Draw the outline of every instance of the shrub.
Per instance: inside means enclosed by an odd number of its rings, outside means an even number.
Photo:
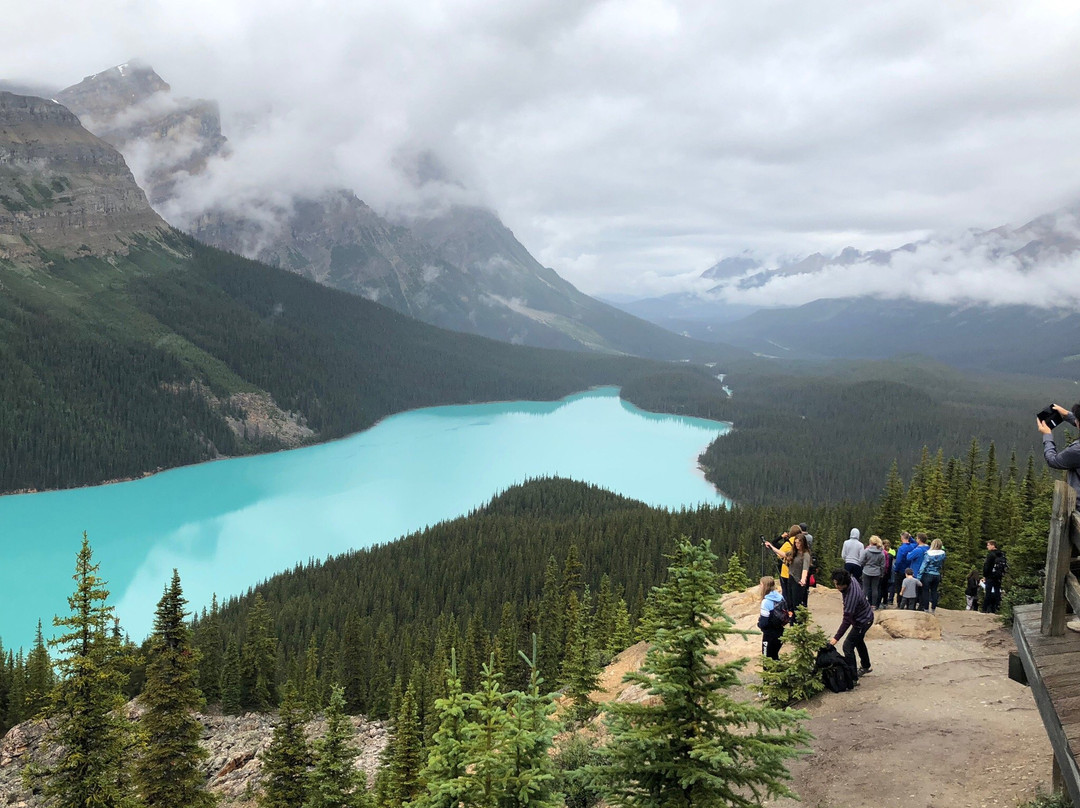
[[[782,708],[808,700],[825,688],[816,667],[817,652],[827,644],[825,633],[811,621],[809,611],[801,605],[796,612],[796,621],[785,628],[783,638],[786,650],[778,660],[763,659],[762,690],[768,704],[773,707]]]

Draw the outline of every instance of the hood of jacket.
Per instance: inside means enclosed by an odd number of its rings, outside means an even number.
[[[861,531],[857,528],[852,528],[849,534],[849,539],[861,540]]]
[[[760,609],[761,616],[767,617],[775,606],[783,601],[783,594],[776,590],[767,593],[762,602]]]

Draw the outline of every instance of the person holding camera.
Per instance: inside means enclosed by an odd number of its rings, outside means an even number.
[[[1058,452],[1052,433],[1053,427],[1063,422],[1067,422],[1075,427],[1079,425],[1080,402],[1074,404],[1071,412],[1055,404],[1039,413],[1037,417],[1037,429],[1042,435],[1045,461],[1050,468],[1067,471],[1067,483],[1080,495],[1080,439]]]

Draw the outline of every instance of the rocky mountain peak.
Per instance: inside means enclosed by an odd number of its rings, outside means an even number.
[[[131,168],[140,185],[145,189],[152,205],[159,206],[173,197],[178,177],[202,172],[209,158],[225,153],[227,141],[222,134],[218,105],[210,100],[179,98],[172,95],[171,88],[149,65],[139,62],[130,62],[87,77],[80,82],[59,92],[55,98],[74,112],[88,129],[129,156],[139,155]]]
[[[86,77],[79,83],[60,91],[56,97],[57,101],[74,110],[80,115],[90,115],[97,119],[113,117],[159,93],[169,93],[172,89],[150,66],[139,61],[132,61]]]
[[[152,210],[120,153],[85,129],[75,115],[55,101],[0,92],[0,259],[22,258],[38,254],[42,249],[71,255],[110,254],[126,251],[126,241],[135,234],[154,234],[168,227]]]

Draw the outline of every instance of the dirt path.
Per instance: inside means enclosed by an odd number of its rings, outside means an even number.
[[[823,693],[809,707],[814,752],[792,765],[793,785],[802,802],[785,800],[774,803],[779,808],[801,805],[816,808],[1010,808],[1034,795],[1038,787],[1049,791],[1052,756],[1050,745],[1029,689],[1007,679],[1007,655],[1013,647],[1011,637],[992,616],[939,609],[936,618],[919,616],[932,635],[940,627],[941,639],[894,639],[877,625],[867,637],[873,668],[854,691],[842,694]],[[841,620],[839,594],[819,588],[809,598],[814,619],[830,636]],[[735,595],[726,597],[725,606],[740,628],[756,622],[756,597]],[[639,663],[644,648],[637,646],[625,652],[608,671],[603,684],[612,688],[626,669]],[[759,641],[735,639],[720,650],[723,657],[760,655]],[[747,675],[747,691],[752,691],[756,674]]]

